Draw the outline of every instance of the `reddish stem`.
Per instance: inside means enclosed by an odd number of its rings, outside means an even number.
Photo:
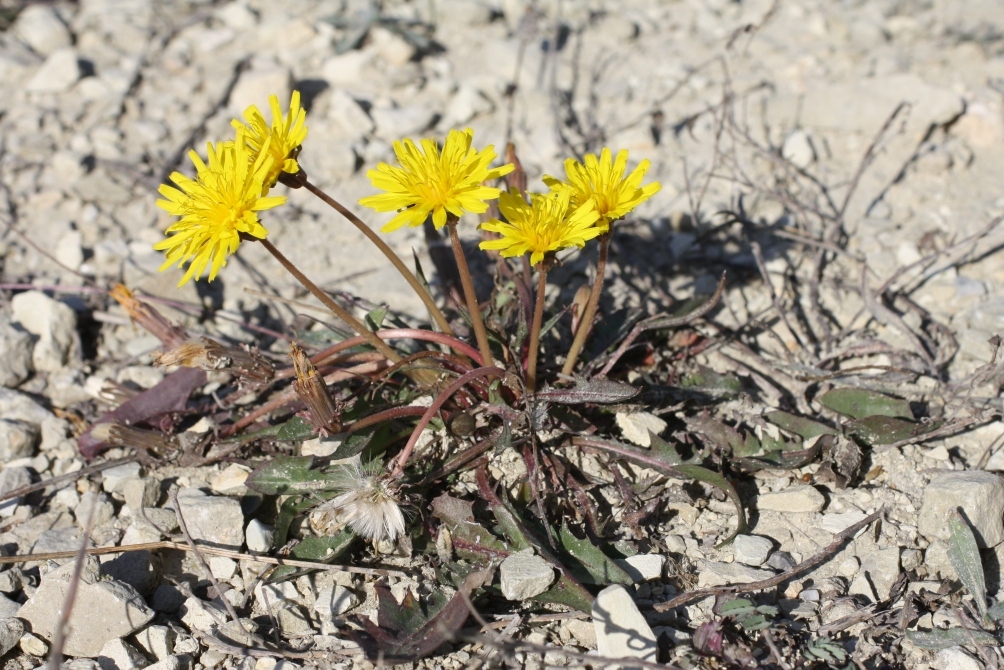
[[[426,412],[427,408],[423,406],[404,406],[387,409],[359,419],[345,429],[350,433],[356,432],[374,424],[379,423],[383,421],[410,416],[421,416]]]
[[[447,345],[452,349],[471,358],[476,364],[481,365],[482,359],[478,350],[456,338],[441,333],[420,329],[386,329],[376,332],[377,336],[384,340],[409,339],[432,342]],[[338,343],[312,356],[311,361],[316,365],[322,364],[328,358],[344,350],[367,343],[365,338],[356,336]],[[293,369],[276,372],[275,379],[281,379],[293,376]]]
[[[471,371],[458,378],[437,397],[423,415],[416,426],[408,442],[396,460],[396,464],[392,473],[396,477],[403,475],[403,469],[420,436],[424,429],[445,403],[453,394],[466,384],[475,379],[486,376],[493,376],[501,378],[506,372],[494,366],[486,366]]]

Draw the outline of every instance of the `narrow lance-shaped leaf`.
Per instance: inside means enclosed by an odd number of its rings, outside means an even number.
[[[594,403],[605,404],[625,402],[638,394],[639,390],[629,384],[612,380],[600,379],[586,380],[578,378],[574,388],[547,388],[537,393],[537,397],[552,403],[571,404]]]
[[[314,462],[313,456],[301,457],[279,456],[257,467],[248,477],[245,483],[248,488],[265,495],[286,495],[306,493],[313,493],[331,490],[332,482],[330,477],[319,471],[311,469]]]
[[[974,535],[969,525],[958,510],[951,510],[948,521],[950,535],[947,552],[949,560],[962,582],[974,598],[977,608],[984,620],[987,616],[985,576],[982,565],[978,546]]]
[[[829,391],[817,399],[823,406],[836,412],[852,418],[859,419],[875,415],[913,420],[913,414],[908,401],[862,389],[840,388]]]

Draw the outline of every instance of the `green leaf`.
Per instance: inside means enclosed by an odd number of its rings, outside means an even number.
[[[314,463],[313,456],[301,457],[279,456],[258,466],[248,477],[245,483],[248,488],[265,495],[290,495],[321,492],[331,490],[332,483],[331,478],[319,471],[310,469]]]
[[[369,329],[375,332],[381,329],[384,320],[387,316],[389,309],[387,305],[381,305],[369,312],[365,317],[366,324]]]
[[[987,614],[985,577],[978,546],[974,535],[969,525],[956,508],[950,512],[948,521],[950,536],[948,543],[947,555],[958,576],[973,597],[980,613],[985,619]]]
[[[639,390],[627,383],[604,379],[597,379],[587,380],[580,378],[576,378],[574,388],[545,388],[536,394],[537,398],[548,402],[564,404],[580,404],[587,403],[608,404],[625,402],[638,394]]]
[[[914,417],[908,401],[867,390],[848,388],[833,389],[817,399],[823,406],[836,412],[852,418],[859,419],[875,415],[912,420]]]
[[[306,537],[289,551],[289,557],[294,559],[330,563],[346,552],[357,537],[351,530],[346,529],[333,536],[327,537]],[[270,582],[280,581],[298,573],[306,572],[308,569],[295,566],[279,566],[269,577]]]
[[[996,637],[982,630],[975,629],[969,630],[959,627],[946,629],[934,629],[927,631],[906,631],[906,637],[917,647],[929,650],[938,650],[956,646],[962,646],[970,644],[973,639],[979,644],[992,645],[997,646],[999,642]]]
[[[280,441],[302,441],[316,436],[316,432],[308,420],[302,417],[294,417],[279,426],[275,434],[275,438]]]
[[[433,515],[440,520],[449,531],[454,551],[458,557],[485,565],[495,562],[499,562],[513,553],[512,549],[504,542],[496,537],[475,520],[473,513],[473,503],[443,494],[433,500],[431,505]]]
[[[600,585],[618,584],[629,585],[633,584],[633,580],[630,575],[619,566],[588,539],[579,539],[572,534],[567,525],[563,524],[560,531],[560,540],[563,548],[579,565],[586,574],[579,578],[585,583]],[[575,565],[570,563],[569,567],[574,570]]]
[[[891,444],[927,433],[937,428],[941,424],[934,424],[918,423],[897,418],[876,415],[849,421],[845,424],[848,432],[856,436],[869,445],[875,446]]]
[[[679,387],[687,389],[701,391],[713,397],[733,396],[739,393],[743,385],[739,378],[731,374],[720,374],[711,369],[698,364],[696,372],[683,376],[678,383]]]
[[[765,413],[766,420],[791,433],[798,435],[807,440],[822,435],[839,435],[840,431],[825,424],[803,417],[779,410]]]
[[[333,493],[304,498],[297,496],[286,498],[280,507],[275,526],[275,538],[273,542],[273,549],[285,545],[292,522],[299,514],[311,508],[329,498],[334,497]]]
[[[755,604],[750,600],[742,598],[738,598],[730,601],[721,606],[721,612],[722,616],[742,616],[754,613],[757,610]]]

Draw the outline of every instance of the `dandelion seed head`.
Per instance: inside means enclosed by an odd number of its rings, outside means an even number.
[[[357,534],[373,541],[388,540],[392,542],[405,533],[405,519],[395,492],[388,484],[379,461],[362,464],[357,461],[349,464],[342,465],[332,473],[332,488],[340,493],[336,497],[321,504],[311,516],[311,523],[315,530],[331,533],[337,527],[347,525]]]

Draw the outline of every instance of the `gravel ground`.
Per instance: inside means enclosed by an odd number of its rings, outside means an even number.
[[[392,142],[470,126],[478,143],[514,144],[532,186],[545,173],[560,174],[562,159],[609,146],[653,162],[648,176],[664,186],[615,237],[604,314],[623,308],[665,312],[668,302],[711,293],[723,269],[729,277],[721,308],[698,331],[745,345],[711,348],[694,359],[722,373],[739,373],[757,390],[755,413],[746,394],[721,406],[737,420],[780,405],[791,389],[826,389],[831,360],[888,374],[867,387],[903,395],[934,420],[965,429],[939,439],[867,450],[854,485],[844,488],[820,478],[818,460],[799,469],[760,469],[739,488],[752,517],[749,535],[722,549],[714,546],[736,527],[732,506],[668,480],[659,484],[671,495],[644,550],[632,596],[645,616],[604,590],[613,622],[682,651],[712,613],[713,597],[660,614],[650,608],[683,590],[767,578],[813,555],[851,524],[884,507],[886,520],[855,537],[812,573],[785,582],[774,595],[790,625],[814,631],[868,608],[902,606],[903,578],[934,591],[957,577],[948,556],[947,509],[960,504],[981,545],[990,595],[1004,579],[1004,492],[999,371],[990,338],[1004,330],[999,217],[1004,211],[1004,14],[993,0],[825,2],[427,0],[410,2],[80,0],[0,6],[7,27],[0,35],[0,129],[0,248],[4,287],[0,329],[0,493],[87,467],[74,439],[110,388],[149,389],[165,377],[149,360],[161,343],[134,326],[105,291],[117,282],[158,299],[161,312],[196,331],[285,353],[287,344],[268,335],[324,316],[268,298],[309,298],[258,245],[244,245],[217,280],[176,286],[180,270],[157,271],[163,257],[151,248],[170,221],[155,205],[157,188],[173,170],[188,170],[186,151],[226,137],[246,106],[301,90],[308,108],[309,135],[299,159],[311,178],[377,228],[387,219],[354,204],[372,191],[365,171],[393,158]],[[100,556],[83,566],[78,609],[102,614],[76,622],[65,649],[80,669],[95,658],[102,668],[255,668],[363,665],[343,618],[377,611],[373,576],[332,571],[254,590],[260,563],[217,556],[208,565],[227,593],[207,592],[207,572],[188,552],[165,551]],[[0,543],[9,554],[76,550],[92,510],[91,537],[97,547],[159,541],[179,505],[195,539],[238,552],[269,547],[244,483],[249,469],[237,464],[146,468],[134,463],[0,502]],[[308,193],[289,191],[290,203],[263,216],[272,241],[320,285],[423,319],[423,306],[361,235]],[[15,565],[0,573],[0,644],[8,668],[35,667],[46,656],[73,567],[65,560]],[[529,614],[504,629],[506,636],[554,648],[545,654],[523,649],[507,662],[531,666],[576,664],[571,652],[617,652],[616,635],[586,617]],[[258,618],[273,610],[284,638],[330,653],[324,660],[243,656],[207,643],[204,635],[225,618],[224,598]],[[978,668],[989,658],[971,646],[932,651],[901,640],[892,645],[864,620],[847,625],[861,667]],[[567,256],[552,285],[554,304],[566,304],[589,276],[592,251]],[[386,236],[403,259],[415,252],[437,290],[442,286],[420,228]],[[458,669],[475,663],[486,647],[459,643],[413,667]],[[945,627],[959,617],[947,605],[901,623],[911,630]],[[496,480],[526,476],[518,459],[497,466]],[[588,455],[568,454],[584,472],[603,477]],[[418,583],[396,576],[389,587],[398,598]],[[795,405],[806,415],[822,411],[810,392]],[[516,595],[535,565],[516,566]],[[391,555],[382,565],[409,568],[409,558]]]

